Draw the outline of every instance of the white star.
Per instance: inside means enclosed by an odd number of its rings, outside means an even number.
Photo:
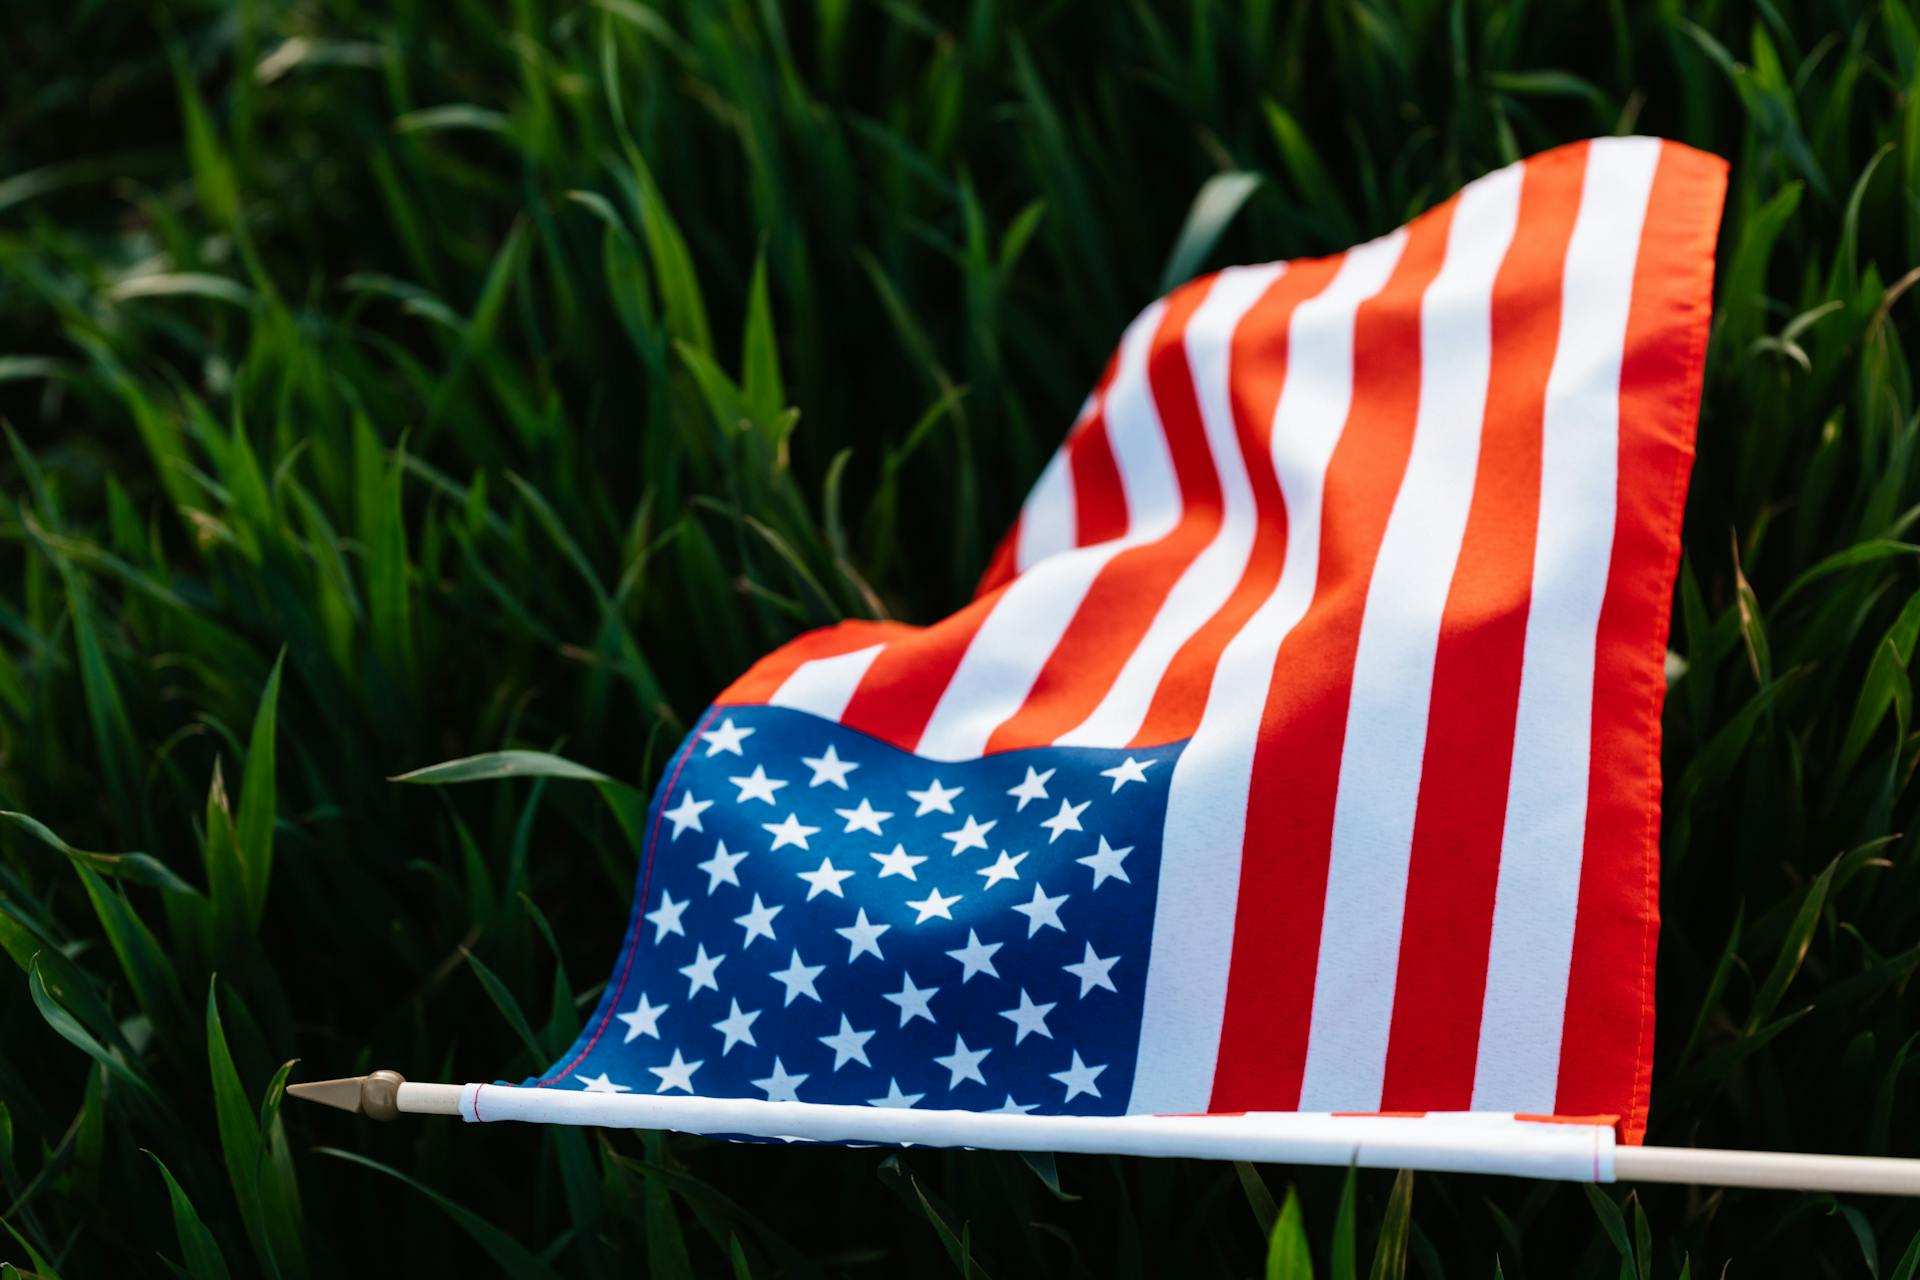
[[[1012,909],[1029,917],[1029,939],[1043,927],[1051,927],[1065,931],[1058,914],[1060,905],[1070,896],[1065,894],[1050,898],[1044,894],[1043,886],[1036,884],[1033,898],[1027,903],[1014,905]]]
[[[951,920],[950,908],[952,904],[958,902],[962,895],[943,896],[937,888],[930,888],[929,895],[921,900],[907,900],[905,905],[917,910],[916,925],[921,924],[934,917]]]
[[[1090,802],[1083,802],[1076,806],[1062,798],[1060,808],[1054,817],[1042,821],[1040,825],[1050,831],[1049,843],[1051,844],[1067,831],[1083,831],[1078,815],[1087,808]]]
[[[908,790],[906,794],[918,804],[914,816],[919,817],[935,811],[954,814],[951,801],[963,792],[964,787],[944,788],[936,777],[927,789],[920,791]]]
[[[833,745],[829,744],[825,752],[820,757],[803,757],[801,761],[812,770],[813,774],[809,784],[810,788],[829,783],[844,791],[848,790],[846,778],[849,773],[860,767],[857,763],[847,762],[839,758]]]
[[[736,727],[731,718],[726,718],[717,729],[704,732],[699,735],[709,745],[705,757],[710,758],[722,752],[730,753],[739,756],[743,755],[741,744],[744,738],[753,734],[756,729]]]
[[[1009,1093],[1001,1107],[995,1109],[991,1114],[1025,1114],[1034,1110],[1038,1104],[1020,1104],[1014,1101]]]
[[[668,1065],[649,1067],[649,1071],[657,1075],[661,1080],[655,1092],[663,1093],[675,1088],[692,1094],[691,1080],[693,1073],[703,1065],[703,1061],[686,1062],[677,1047]]]
[[[873,808],[867,798],[863,797],[857,807],[850,809],[836,809],[834,813],[846,821],[845,834],[863,830],[878,836],[883,834],[880,824],[895,815],[888,811],[880,811]]]
[[[957,1036],[953,1054],[934,1058],[937,1064],[946,1067],[950,1073],[949,1090],[966,1080],[971,1080],[985,1084],[985,1080],[979,1069],[979,1063],[991,1052],[990,1048],[969,1051],[962,1037]]]
[[[729,777],[728,781],[738,788],[736,803],[744,803],[750,800],[756,800],[771,805],[776,804],[775,792],[789,784],[786,780],[768,777],[763,766],[757,764],[752,774]]]
[[[855,1031],[846,1016],[841,1014],[839,1031],[834,1035],[818,1037],[820,1041],[835,1051],[833,1070],[838,1071],[847,1061],[856,1061],[865,1066],[871,1066],[865,1050],[866,1042],[874,1035],[874,1031]]]
[[[723,1049],[723,1058],[737,1043],[744,1043],[750,1047],[757,1047],[751,1028],[753,1023],[760,1015],[760,1011],[742,1012],[736,998],[730,1001],[730,1009],[727,1017],[713,1024],[713,1029],[722,1033],[725,1038]]]
[[[1109,877],[1131,884],[1130,878],[1122,865],[1125,858],[1132,850],[1132,845],[1116,849],[1111,847],[1104,836],[1099,836],[1099,847],[1097,853],[1076,859],[1077,863],[1090,867],[1094,874],[1093,888],[1098,889]]]
[[[821,865],[816,870],[797,872],[797,877],[807,881],[810,886],[806,901],[810,901],[824,891],[838,897],[845,897],[840,883],[853,875],[852,871],[842,871],[837,869],[829,858],[823,857]]]
[[[1118,993],[1110,977],[1110,970],[1118,962],[1118,956],[1103,959],[1097,956],[1091,944],[1087,942],[1082,963],[1063,965],[1064,970],[1075,975],[1081,981],[1080,997],[1084,999],[1096,986]]]
[[[878,944],[878,937],[891,928],[889,924],[873,924],[869,922],[865,910],[861,907],[855,924],[844,928],[837,928],[835,932],[848,939],[850,946],[848,960],[849,964],[860,955],[869,952],[877,958],[884,959]]]
[[[655,940],[656,944],[669,933],[685,936],[681,918],[690,900],[674,901],[663,887],[660,904],[654,911],[646,913],[645,919],[656,926]]]
[[[1006,851],[1002,849],[995,863],[989,866],[977,869],[975,873],[986,877],[985,889],[990,889],[1002,879],[1020,879],[1017,868],[1029,855],[1025,852],[1010,857]]]
[[[794,999],[803,994],[817,1002],[821,1000],[814,986],[815,978],[824,971],[825,965],[811,966],[804,964],[796,948],[787,969],[771,972],[770,976],[783,984],[786,989],[784,1005],[789,1007]]]
[[[1090,1066],[1084,1064],[1076,1049],[1072,1055],[1072,1063],[1068,1069],[1057,1073],[1049,1073],[1051,1078],[1058,1080],[1066,1087],[1067,1091],[1064,1101],[1069,1102],[1081,1094],[1087,1094],[1097,1098],[1101,1096],[1095,1080],[1106,1069],[1106,1065]]]
[[[922,925],[937,915],[943,919],[952,919],[952,912],[947,909],[960,899],[960,894],[944,895],[941,890],[928,888],[926,898],[907,898],[906,905],[920,913],[913,918],[916,925]]]
[[[788,1075],[783,1068],[780,1058],[776,1056],[773,1072],[770,1076],[750,1081],[754,1086],[766,1092],[768,1101],[797,1101],[797,1089],[808,1078],[808,1074]]]
[[[890,1078],[888,1094],[882,1098],[868,1100],[868,1105],[876,1107],[901,1108],[909,1108],[913,1106],[925,1096],[923,1093],[905,1094],[901,1092],[895,1078]]]
[[[967,815],[961,829],[943,834],[941,837],[955,843],[951,853],[956,856],[968,848],[978,848],[985,852],[988,846],[984,837],[998,823],[995,819],[982,825],[971,815]]]
[[[659,1039],[658,1019],[668,1006],[664,1003],[656,1006],[651,1004],[647,996],[643,991],[638,1004],[632,1012],[616,1014],[617,1018],[626,1023],[628,1029],[623,1043],[629,1043],[643,1035]]]
[[[914,868],[925,861],[926,857],[906,854],[902,845],[897,842],[892,851],[885,853],[871,852],[870,856],[881,864],[880,879],[893,875],[901,875],[910,880],[916,880]]]
[[[1018,802],[1016,812],[1023,811],[1026,804],[1033,800],[1042,800],[1050,798],[1044,786],[1054,775],[1057,769],[1048,769],[1043,774],[1028,765],[1024,781],[1007,791],[1008,795],[1017,798]]]
[[[903,972],[903,987],[899,992],[883,994],[883,998],[897,1005],[901,1012],[899,1025],[903,1027],[914,1018],[920,1017],[932,1022],[937,1022],[929,1007],[930,999],[940,988],[917,988],[909,973]]]
[[[1146,783],[1145,770],[1158,762],[1152,759],[1139,761],[1129,755],[1121,764],[1109,769],[1100,771],[1100,775],[1113,780],[1111,793],[1117,793],[1125,783],[1137,782]]]
[[[771,941],[775,938],[772,919],[784,909],[782,905],[764,906],[759,894],[755,893],[750,911],[734,919],[734,923],[741,925],[745,933],[742,950],[746,950],[756,938],[764,936]]]
[[[689,999],[701,988],[718,990],[714,972],[727,956],[723,955],[709,957],[705,951],[703,943],[697,947],[697,956],[694,962],[677,970],[689,979]]]
[[[1016,1028],[1016,1044],[1020,1044],[1028,1033],[1036,1033],[1051,1039],[1052,1034],[1046,1023],[1046,1017],[1056,1007],[1056,1003],[1034,1004],[1024,988],[1020,991],[1020,1003],[1016,1009],[1002,1011],[999,1015],[1012,1021]]]
[[[713,801],[697,801],[689,789],[683,793],[683,800],[676,808],[665,811],[663,815],[675,825],[671,838],[675,840],[689,827],[697,832],[703,830],[699,815],[712,806]]]
[[[963,966],[962,984],[978,973],[983,972],[994,978],[1000,977],[993,962],[993,956],[1001,947],[1003,943],[982,944],[974,930],[970,929],[967,947],[946,951],[949,956],[959,961]]]
[[[708,873],[709,877],[708,891],[710,895],[723,883],[739,886],[740,882],[737,877],[735,867],[749,855],[745,851],[735,854],[728,851],[723,840],[718,840],[714,854],[709,859],[696,864],[697,868]]]
[[[786,819],[776,824],[766,823],[760,824],[775,838],[771,848],[774,852],[788,845],[793,845],[805,850],[809,849],[808,838],[819,831],[818,827],[807,826],[798,822],[797,815],[790,812]]]
[[[613,1083],[603,1071],[598,1077],[590,1078],[582,1074],[577,1074],[575,1078],[583,1082],[584,1092],[616,1094],[631,1091],[630,1086]]]

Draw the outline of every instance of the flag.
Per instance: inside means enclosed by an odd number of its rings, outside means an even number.
[[[631,921],[602,998],[575,1046],[522,1089],[468,1086],[469,1119],[531,1093],[684,1096],[861,1109],[867,1139],[925,1135],[891,1116],[936,1110],[951,1141],[1019,1147],[1021,1118],[1372,1112],[1504,1135],[1538,1119],[1585,1117],[1635,1143],[1645,1129],[1652,1047],[1662,704],[1668,618],[1707,333],[1724,162],[1656,138],[1605,138],[1554,150],[1487,175],[1395,232],[1329,258],[1231,268],[1184,285],[1141,311],[1027,498],[971,603],[928,627],[856,620],[800,637],[756,664],[720,695],[666,765],[647,820]]]

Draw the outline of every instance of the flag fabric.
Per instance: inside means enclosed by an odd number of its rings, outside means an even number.
[[[531,1088],[1006,1115],[943,1121],[959,1141],[1009,1146],[1010,1117],[1369,1112],[1604,1117],[1630,1143],[1645,1130],[1652,1042],[1662,699],[1669,608],[1707,334],[1723,161],[1655,138],[1607,138],[1551,151],[1483,177],[1400,230],[1330,258],[1227,269],[1183,286],[1140,313],[1030,494],[971,603],[929,627],[854,621],[803,636],[756,664],[716,700],[668,763],[649,813],[631,923],[605,992],[578,1041]]]

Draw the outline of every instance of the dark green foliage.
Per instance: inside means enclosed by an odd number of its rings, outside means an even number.
[[[1920,254],[1920,23],[1899,0],[1603,3],[916,4],[892,0],[242,2],[16,5],[0,90],[0,805],[0,1257],[24,1274],[570,1273],[1258,1275],[1319,1275],[1594,1276],[1915,1273],[1915,1208],[1814,1196],[1580,1188],[1499,1180],[980,1154],[767,1149],[638,1135],[362,1121],[279,1105],[290,1058],[310,1077],[391,1065],[426,1080],[518,1076],[572,1037],[622,928],[640,800],[692,715],[754,656],[803,628],[851,615],[931,619],[958,603],[1129,316],[1168,280],[1210,265],[1320,253],[1386,230],[1491,166],[1571,137],[1633,129],[1684,138],[1734,162],[1672,660],[1654,1141],[1915,1154],[1920,871],[1913,817],[1920,431],[1913,374]],[[395,785],[396,774],[490,752],[419,780],[493,779],[452,789]]]

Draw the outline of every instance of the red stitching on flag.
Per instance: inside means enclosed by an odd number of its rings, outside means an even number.
[[[663,801],[655,816],[649,835],[639,896],[630,930],[633,936],[619,980],[591,1037],[579,1054],[552,1075],[536,1083],[536,1087],[544,1087],[563,1078],[585,1059],[594,1049],[619,1005],[631,972],[634,958],[640,947],[640,929],[644,922],[641,913],[648,894],[654,855],[665,807],[664,800],[669,799],[699,734],[722,708],[716,705],[709,708],[687,738],[664,789]]]
[[[480,1091],[484,1088],[484,1084],[476,1084],[474,1090],[471,1103],[475,1122],[482,1122],[478,1102]]]
[[[1512,1117],[1515,1121],[1528,1123],[1610,1127],[1618,1123],[1622,1117],[1614,1114],[1574,1115],[1558,1115],[1523,1113],[1517,1113]]]

